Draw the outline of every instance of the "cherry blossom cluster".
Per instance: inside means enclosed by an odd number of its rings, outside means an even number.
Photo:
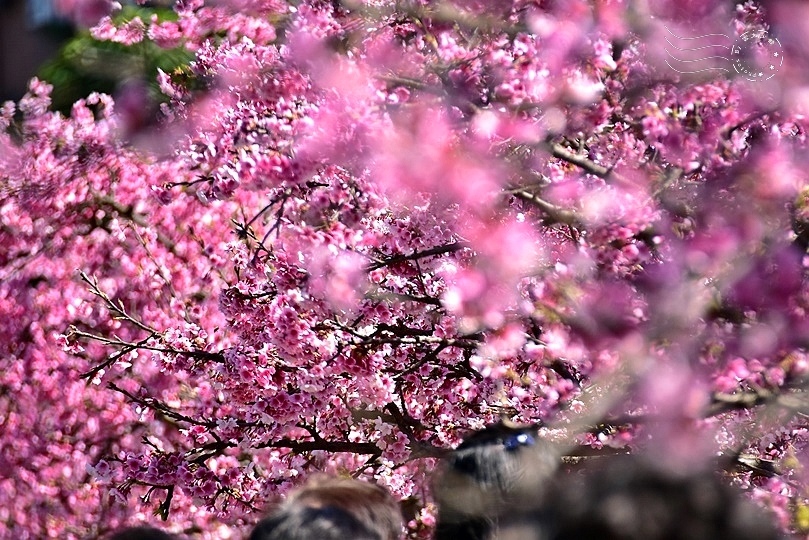
[[[809,531],[807,432],[809,186],[807,182],[807,77],[794,67],[806,54],[794,22],[777,8],[748,3],[597,0],[563,2],[446,0],[304,1],[176,1],[174,18],[121,20],[113,3],[64,2],[99,40],[187,48],[195,58],[181,70],[153,74],[165,98],[153,127],[135,134],[126,128],[109,96],[94,94],[76,103],[68,117],[49,110],[50,85],[35,79],[23,99],[0,107],[0,389],[1,443],[0,536],[87,538],[129,523],[167,521],[172,531],[199,538],[240,537],[271,503],[316,471],[350,475],[384,484],[402,503],[410,538],[428,538],[435,518],[429,479],[436,459],[468,433],[500,418],[544,424],[544,434],[579,455],[619,451],[654,452],[674,465],[714,461],[797,538]],[[722,71],[682,75],[661,60],[663,25],[738,36],[752,28],[782,34],[787,70],[767,82],[750,82]]]

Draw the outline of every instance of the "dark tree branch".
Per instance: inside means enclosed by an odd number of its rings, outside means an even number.
[[[711,403],[704,412],[704,417],[710,417],[734,410],[748,409],[771,401],[777,396],[772,391],[762,389],[751,391],[731,394],[718,392],[713,394]]]
[[[407,254],[394,255],[382,260],[370,264],[366,267],[365,271],[372,271],[387,266],[393,265],[398,263],[451,253],[470,247],[468,243],[464,242],[455,242],[453,243]]]
[[[198,420],[178,412],[156,399],[151,397],[139,397],[121,388],[114,383],[110,382],[108,387],[122,394],[135,403],[159,412],[165,416],[179,422],[184,422],[191,425],[198,425],[203,426],[209,429],[216,427],[216,423],[212,420]]]
[[[153,336],[159,334],[156,330],[132,316],[128,313],[120,300],[116,303],[103,291],[101,290],[96,277],[91,278],[84,271],[79,271],[81,280],[87,284],[92,294],[102,299],[107,308],[111,313],[114,319],[118,319],[125,320]]]
[[[188,351],[148,345],[148,340],[160,335],[150,336],[138,342],[129,342],[121,340],[117,338],[108,338],[103,336],[81,331],[71,325],[66,334],[68,338],[74,337],[81,338],[92,341],[96,341],[108,346],[121,347],[120,351],[108,357],[104,362],[81,375],[82,378],[91,378],[97,374],[101,369],[106,369],[113,364],[124,355],[135,350],[146,350],[168,354],[172,354],[201,360],[205,360],[220,363],[224,363],[224,354],[217,352],[212,352],[201,350]]]
[[[353,453],[367,455],[376,454],[380,453],[380,449],[375,443],[365,442],[333,441],[322,440],[318,441],[295,441],[288,439],[282,439],[275,441],[269,441],[258,446],[258,448],[286,448],[296,452],[326,451],[337,453]]]
[[[546,221],[553,223],[560,223],[579,228],[583,225],[577,214],[569,210],[567,210],[548,202],[524,188],[516,186],[508,189],[506,193],[531,204],[546,214]]]
[[[594,162],[587,157],[574,153],[557,143],[547,142],[546,147],[550,152],[552,156],[577,166],[586,172],[595,176],[608,180],[626,181],[627,180],[611,168],[607,168]]]

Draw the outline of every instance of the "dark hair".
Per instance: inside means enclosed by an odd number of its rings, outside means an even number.
[[[258,523],[251,534],[250,540],[291,540],[320,539],[395,540],[400,536],[402,528],[401,511],[386,489],[374,484],[351,479],[319,476],[312,479],[305,485],[291,494],[278,510]]]
[[[535,427],[499,422],[467,437],[445,461],[434,483],[434,493],[439,507],[435,540],[448,540],[458,538],[473,540],[490,538],[501,522],[513,520],[522,513],[530,513],[540,505],[546,483],[558,466],[557,454],[549,444],[539,438]]]
[[[108,538],[111,540],[174,540],[173,536],[160,529],[147,526],[138,526],[121,529]]]

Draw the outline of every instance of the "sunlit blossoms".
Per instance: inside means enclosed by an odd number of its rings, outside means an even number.
[[[151,522],[198,539],[240,537],[272,502],[317,470],[352,475],[381,482],[403,503],[410,538],[429,538],[434,508],[428,481],[436,459],[467,432],[501,418],[544,423],[546,435],[574,453],[654,452],[663,463],[718,463],[730,483],[741,485],[797,539],[809,532],[807,428],[809,185],[807,181],[805,36],[781,7],[719,2],[522,1],[176,2],[172,19],[121,19],[114,4],[71,1],[67,7],[99,39],[132,45],[146,39],[166,48],[184,45],[195,57],[181,70],[153,73],[164,99],[148,129],[133,130],[107,95],[93,94],[76,103],[68,117],[49,110],[51,85],[35,78],[26,97],[0,107],[0,426],[0,537],[93,538],[126,523]],[[752,27],[782,38],[785,69],[767,82],[748,81],[729,70],[679,74],[662,60],[662,25],[739,36]]]

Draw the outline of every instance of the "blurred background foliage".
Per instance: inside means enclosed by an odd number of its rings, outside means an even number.
[[[54,57],[39,69],[38,77],[53,85],[53,109],[69,114],[72,104],[76,101],[95,91],[111,94],[119,100],[131,100],[154,111],[166,97],[160,92],[156,80],[158,68],[170,73],[181,69],[191,61],[193,54],[181,46],[173,49],[164,49],[147,39],[132,45],[127,45],[94,39],[87,30],[82,30],[67,42]],[[117,26],[138,16],[147,23],[155,14],[159,20],[176,20],[176,14],[171,9],[163,7],[126,6],[112,18]]]

